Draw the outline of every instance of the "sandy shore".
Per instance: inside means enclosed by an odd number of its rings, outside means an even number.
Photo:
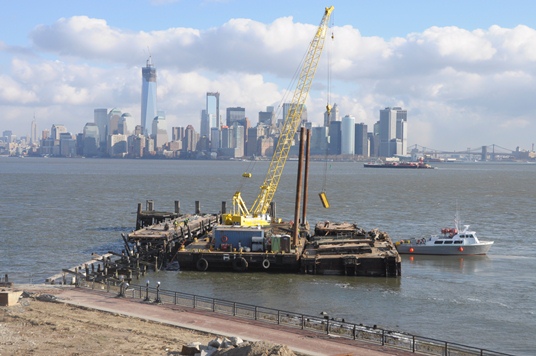
[[[18,304],[10,307],[0,307],[0,355],[179,355],[183,345],[193,342],[200,342],[204,345],[218,336],[238,336],[245,340],[254,341],[264,340],[281,345],[287,345],[299,355],[407,355],[407,353],[370,344],[361,344],[350,341],[333,340],[327,336],[305,333],[299,330],[282,330],[278,327],[260,325],[256,322],[220,316],[213,313],[200,311],[168,305],[149,305],[136,299],[118,298],[114,294],[73,287],[42,285],[23,285],[14,288],[31,294],[31,298],[22,298]]]

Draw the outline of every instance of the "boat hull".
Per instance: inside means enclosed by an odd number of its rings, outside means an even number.
[[[426,255],[483,255],[487,254],[493,244],[493,241],[482,241],[478,244],[466,245],[436,245],[416,244],[406,243],[394,244],[399,254]]]

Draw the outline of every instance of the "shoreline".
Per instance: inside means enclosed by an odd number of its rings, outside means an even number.
[[[155,354],[155,342],[160,342],[159,350],[168,355],[180,355],[181,346],[193,342],[204,344],[218,336],[239,337],[246,341],[265,341],[286,346],[300,355],[402,355],[408,355],[412,353],[352,340],[343,340],[339,338],[276,325],[271,326],[257,322],[169,304],[158,305],[129,298],[119,298],[113,294],[100,291],[61,285],[47,285],[43,284],[25,285],[14,285],[13,290],[22,290],[29,293],[37,293],[55,296],[57,304],[24,298],[15,306],[1,308],[4,312],[4,320],[0,334],[1,345],[7,353],[45,355],[47,344],[73,348],[79,346],[76,355],[95,354],[96,349],[104,354],[112,352],[117,353],[131,353],[135,350],[143,355]],[[105,340],[108,335],[117,334],[114,339],[127,340],[118,345],[114,342],[105,344],[99,340],[99,335],[103,331]],[[5,340],[11,328],[18,335],[25,334],[21,342]],[[72,320],[74,316],[84,319],[80,321]],[[35,329],[26,335],[25,330]],[[55,338],[59,338],[57,343],[52,342]],[[156,328],[161,332],[154,334]],[[81,314],[89,314],[82,318]],[[152,345],[147,349],[144,345]],[[41,347],[33,348],[34,344]],[[90,343],[95,343],[92,349]],[[105,350],[108,345],[111,349]],[[151,327],[147,328],[149,322]]]

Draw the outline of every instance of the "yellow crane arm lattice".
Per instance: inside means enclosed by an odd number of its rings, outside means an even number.
[[[330,17],[334,7],[326,7],[326,8],[321,22],[310,45],[301,70],[297,86],[294,92],[292,101],[289,107],[285,121],[265,179],[260,188],[260,192],[249,212],[254,216],[260,216],[266,214],[270,204],[275,194],[287,159],[294,136],[300,124],[302,112],[313,80],[324,45],[325,38]]]
[[[225,215],[225,224],[237,224],[246,226],[265,225],[269,224],[266,214],[277,189],[292,143],[293,139],[301,120],[302,113],[318,64],[323,48],[329,20],[334,7],[325,7],[324,15],[313,39],[310,44],[302,66],[295,91],[291,102],[266,176],[259,193],[251,209],[248,210],[239,190],[233,195],[233,213]]]

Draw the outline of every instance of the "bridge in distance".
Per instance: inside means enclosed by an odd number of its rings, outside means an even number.
[[[437,159],[444,158],[444,159],[453,158],[467,160],[478,160],[482,161],[532,159],[536,158],[535,157],[534,147],[531,151],[520,151],[518,146],[515,150],[505,148],[495,144],[473,148],[468,148],[463,151],[447,151],[439,150],[415,144],[410,151],[412,157],[416,157],[437,158]]]

